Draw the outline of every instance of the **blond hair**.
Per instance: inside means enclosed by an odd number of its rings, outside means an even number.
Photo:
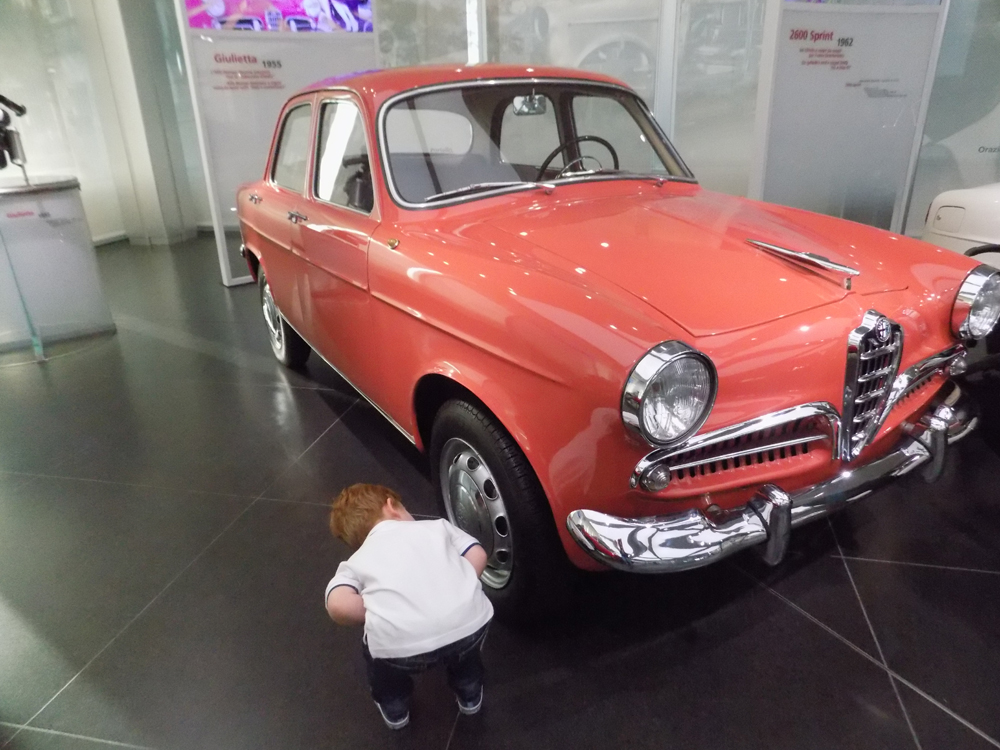
[[[330,527],[333,534],[355,549],[361,546],[370,531],[382,518],[383,507],[388,499],[395,509],[404,509],[400,495],[393,490],[381,485],[358,483],[343,489],[334,500],[330,517]]]

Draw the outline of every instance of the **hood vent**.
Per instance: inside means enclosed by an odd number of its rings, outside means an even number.
[[[786,248],[752,239],[746,239],[749,244],[759,249],[796,263],[822,269],[842,276],[842,285],[845,290],[852,290],[852,277],[860,276],[861,272],[851,267],[835,262],[824,256],[815,253],[791,250]]]

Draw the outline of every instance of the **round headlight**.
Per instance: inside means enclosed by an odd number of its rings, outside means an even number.
[[[952,319],[952,329],[955,335],[963,339],[979,340],[989,335],[1000,320],[1000,272],[988,266],[982,265],[973,270],[967,277],[960,288],[953,308]]]
[[[717,376],[711,361],[703,354],[680,342],[665,342],[655,347],[642,358],[629,376],[622,398],[622,414],[625,424],[640,433],[648,442],[658,445],[675,444],[691,436],[703,425],[709,414],[716,394]]]

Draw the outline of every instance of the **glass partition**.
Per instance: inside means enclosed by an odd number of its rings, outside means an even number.
[[[754,150],[754,135],[765,5],[765,0],[679,0],[676,46],[676,93],[674,143],[700,182],[706,188],[736,195],[747,195]]]
[[[374,4],[375,26],[377,32],[380,67],[396,67],[420,64],[448,62],[465,63],[468,57],[466,11],[466,0],[385,0]]]
[[[78,178],[82,186],[82,196],[92,236],[99,240],[121,236],[125,229],[104,135],[97,109],[96,98],[74,5],[64,0],[50,0],[46,2],[12,2],[8,0],[0,5],[0,93],[27,107],[27,114],[12,123],[20,131],[26,154],[28,176],[72,176]],[[0,182],[22,182],[20,171],[14,166],[0,172]]]
[[[1000,182],[1000,38],[1000,3],[995,0],[963,0],[951,3],[929,105],[914,185],[905,227],[907,233],[918,237],[922,232],[926,213],[934,197],[942,191]]]
[[[501,62],[566,66],[604,73],[628,83],[652,109],[656,109],[655,92],[669,92],[670,84],[657,86],[657,73],[669,75],[670,65],[659,57],[672,54],[676,61],[676,95],[673,141],[702,184],[708,188],[741,195],[746,194],[752,158],[756,97],[765,0],[504,0],[487,6],[494,33],[488,39],[489,57]],[[381,25],[379,43],[381,65],[388,66],[467,60],[465,0],[418,2],[410,0],[384,0],[375,6]],[[661,43],[661,31],[670,33],[671,23],[664,23],[663,12],[676,14],[676,37]]]
[[[659,36],[661,0],[508,0],[500,3],[498,22],[499,32],[499,51],[495,58],[502,62],[548,64],[585,69],[609,75],[628,83],[652,108]]]

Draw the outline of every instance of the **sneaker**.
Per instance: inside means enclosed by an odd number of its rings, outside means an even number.
[[[394,730],[398,730],[408,725],[410,717],[409,710],[405,708],[399,709],[388,708],[376,702],[376,704],[383,719],[389,728]]]
[[[459,710],[462,715],[473,715],[479,712],[482,706],[484,690],[481,685],[477,694],[472,700],[468,700],[464,699],[460,696],[456,695]]]

